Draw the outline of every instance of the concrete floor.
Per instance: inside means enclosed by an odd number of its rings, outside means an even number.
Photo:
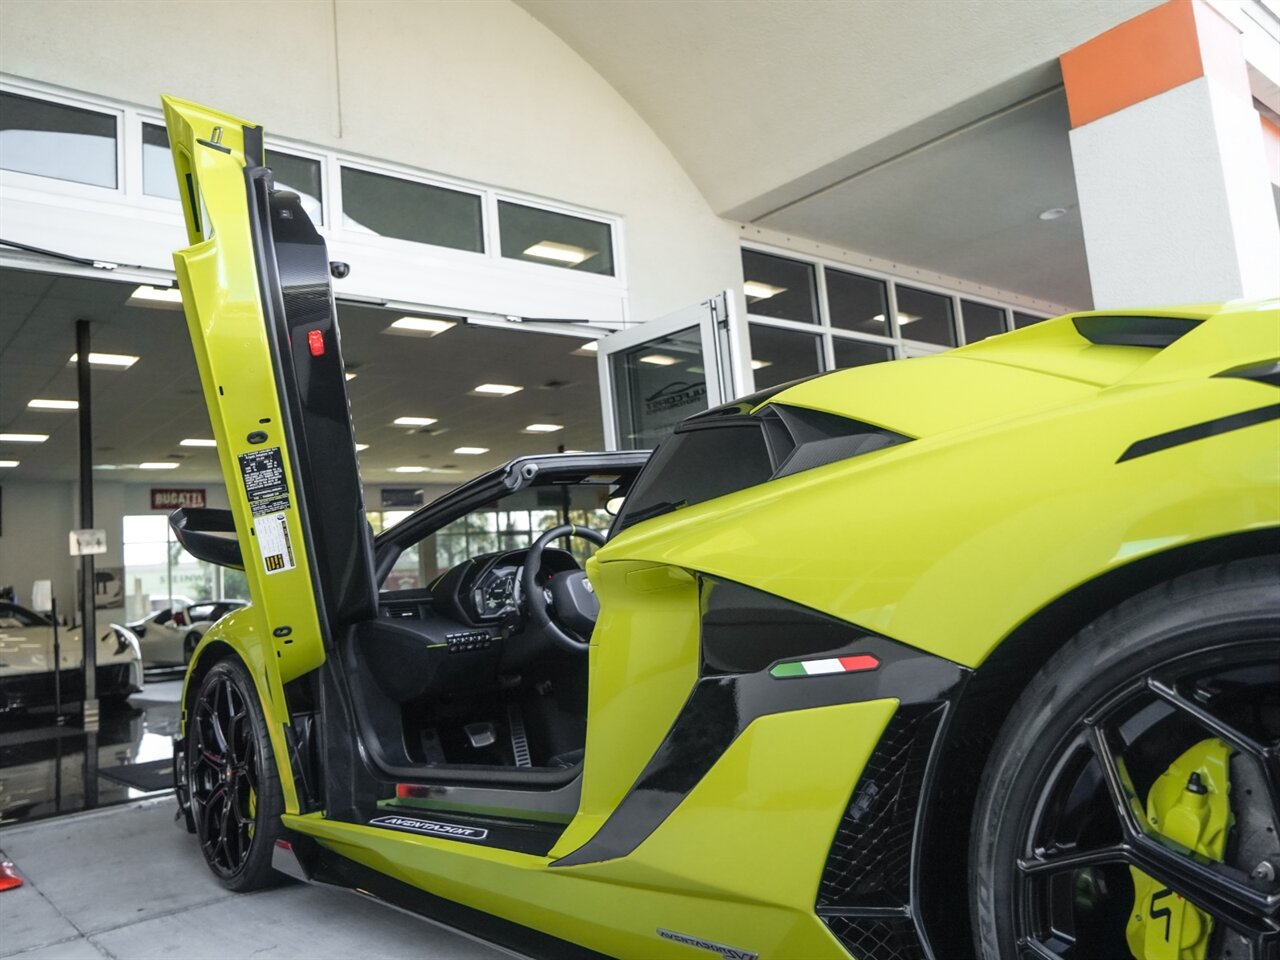
[[[338,890],[292,883],[273,890],[241,895],[226,892],[205,867],[194,838],[174,821],[175,803],[168,797],[71,816],[7,827],[0,834],[0,859],[13,860],[26,885],[0,894],[0,957],[27,960],[126,960],[266,957],[346,960],[350,959],[419,957],[434,960],[493,960],[514,954]]]

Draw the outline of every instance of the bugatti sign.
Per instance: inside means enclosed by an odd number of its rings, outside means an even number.
[[[204,508],[206,504],[206,490],[202,488],[151,488],[151,510],[173,510],[179,508]]]

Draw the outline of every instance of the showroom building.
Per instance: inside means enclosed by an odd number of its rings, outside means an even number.
[[[365,483],[391,488],[384,503],[456,482],[528,449],[649,446],[683,412],[816,371],[933,353],[1072,309],[1256,295],[1275,287],[1277,146],[1276,15],[1267,3],[986,4],[934,26],[875,6],[824,4],[821,16],[789,19],[778,6],[646,5],[289,3],[287,27],[249,31],[237,5],[7,4],[0,39],[4,151],[0,182],[3,272],[3,544],[0,581],[28,600],[34,580],[50,580],[65,609],[75,593],[75,568],[62,546],[76,519],[74,320],[92,320],[94,352],[139,359],[94,366],[95,523],[111,531],[99,566],[118,574],[133,616],[152,594],[215,590],[207,571],[175,571],[161,548],[166,490],[196,489],[213,506],[224,499],[194,374],[169,257],[180,241],[178,195],[158,106],[162,91],[221,105],[263,123],[276,180],[300,192],[348,276],[336,280]],[[217,55],[216,69],[190,58],[191,26]],[[929,70],[910,69],[895,51],[910,46]],[[1158,209],[1167,223],[1133,214]],[[764,61],[752,45],[768,35]]]

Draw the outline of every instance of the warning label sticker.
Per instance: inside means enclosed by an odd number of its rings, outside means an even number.
[[[255,534],[261,554],[265,571],[268,575],[294,569],[296,562],[285,514],[279,513],[271,515],[256,516],[254,520]]]
[[[290,505],[288,488],[280,447],[272,447],[262,450],[241,454],[238,459],[246,491],[254,518],[288,509]]]

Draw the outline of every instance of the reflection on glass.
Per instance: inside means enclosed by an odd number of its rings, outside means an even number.
[[[695,326],[671,335],[657,338],[639,346],[614,354],[611,359],[617,411],[619,446],[624,449],[651,449],[682,420],[708,407],[706,379],[699,328]]]
[[[476,252],[484,251],[480,196],[351,168],[343,167],[341,171],[343,222],[347,229],[391,238]]]
[[[1001,308],[962,299],[961,306],[966,342],[971,343],[1005,332],[1005,311]]]
[[[953,302],[950,297],[898,284],[896,288],[898,319],[900,335],[906,339],[947,346],[957,346],[957,341],[954,327]]]
[[[609,224],[501,200],[498,205],[502,256],[594,274],[614,275],[614,267],[611,229]]]
[[[117,120],[116,116],[8,93],[0,93],[0,169],[111,188],[117,186]]]
[[[297,194],[304,210],[316,225],[323,223],[322,187],[321,188],[322,168],[320,161],[268,149],[265,153],[266,164],[272,171],[274,183],[277,188]]]
[[[880,280],[827,268],[825,272],[831,326],[845,329],[888,336],[889,332],[887,317],[889,312],[886,283]]]
[[[128,515],[123,518],[124,621],[134,621],[166,608],[183,609],[195,602],[223,599],[249,599],[247,579],[242,571],[232,570],[197,559],[185,551],[175,539],[164,515],[160,514]]]
[[[837,337],[833,339],[835,367],[841,369],[893,360],[893,348],[883,345]]]
[[[179,194],[174,165],[170,151],[166,128],[161,125],[143,122],[142,130],[143,191],[145,195],[175,200],[179,199]]]
[[[757,390],[815,374],[823,370],[822,341],[819,335],[767,326],[753,323],[749,325],[752,362]]]
[[[744,285],[748,314],[809,323],[818,323],[815,272],[812,264],[743,249],[742,254]]]
[[[1048,318],[1026,314],[1015,310],[1012,315],[1015,329],[1029,326],[1041,322]]]

